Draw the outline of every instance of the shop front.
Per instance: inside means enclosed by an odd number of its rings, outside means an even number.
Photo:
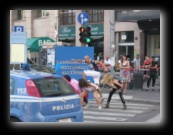
[[[140,45],[145,47],[143,48],[145,49],[140,49],[140,54],[143,54],[143,60],[146,55],[151,57],[151,56],[155,55],[160,57],[160,10],[142,10],[138,12],[134,12],[124,13],[118,14],[118,21],[123,22],[136,22],[138,25],[139,29],[140,29],[143,36],[140,37]]]
[[[42,44],[46,42],[56,42],[54,40],[48,37],[40,37],[36,38],[28,38],[27,40],[28,54],[28,58],[32,60],[36,63],[38,64],[39,62],[39,52],[42,47]]]

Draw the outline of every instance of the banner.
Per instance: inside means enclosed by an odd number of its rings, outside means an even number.
[[[82,75],[84,70],[88,70],[89,68],[88,64],[81,63],[77,63],[73,60],[84,60],[84,58],[87,54],[92,60],[94,57],[94,47],[71,47],[57,46],[55,49],[55,63],[56,61],[55,68],[55,72],[56,74],[64,76],[66,74],[68,74],[70,77],[79,80],[77,79],[82,78]],[[93,82],[93,78],[91,77],[87,77],[86,79],[91,81],[92,82]]]

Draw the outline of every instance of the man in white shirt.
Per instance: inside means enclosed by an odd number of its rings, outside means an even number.
[[[111,61],[109,57],[110,56],[106,56],[105,60],[104,61],[105,66],[106,66],[109,71],[111,70]]]

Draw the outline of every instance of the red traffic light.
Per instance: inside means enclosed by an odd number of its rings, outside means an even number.
[[[79,28],[80,32],[84,32],[85,31],[84,27],[81,27]]]

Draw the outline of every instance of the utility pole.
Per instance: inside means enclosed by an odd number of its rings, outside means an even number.
[[[115,10],[110,10],[110,58],[112,63],[111,64],[111,73],[113,76],[113,69],[114,71],[113,67],[115,64],[115,51],[114,53],[115,47]]]

